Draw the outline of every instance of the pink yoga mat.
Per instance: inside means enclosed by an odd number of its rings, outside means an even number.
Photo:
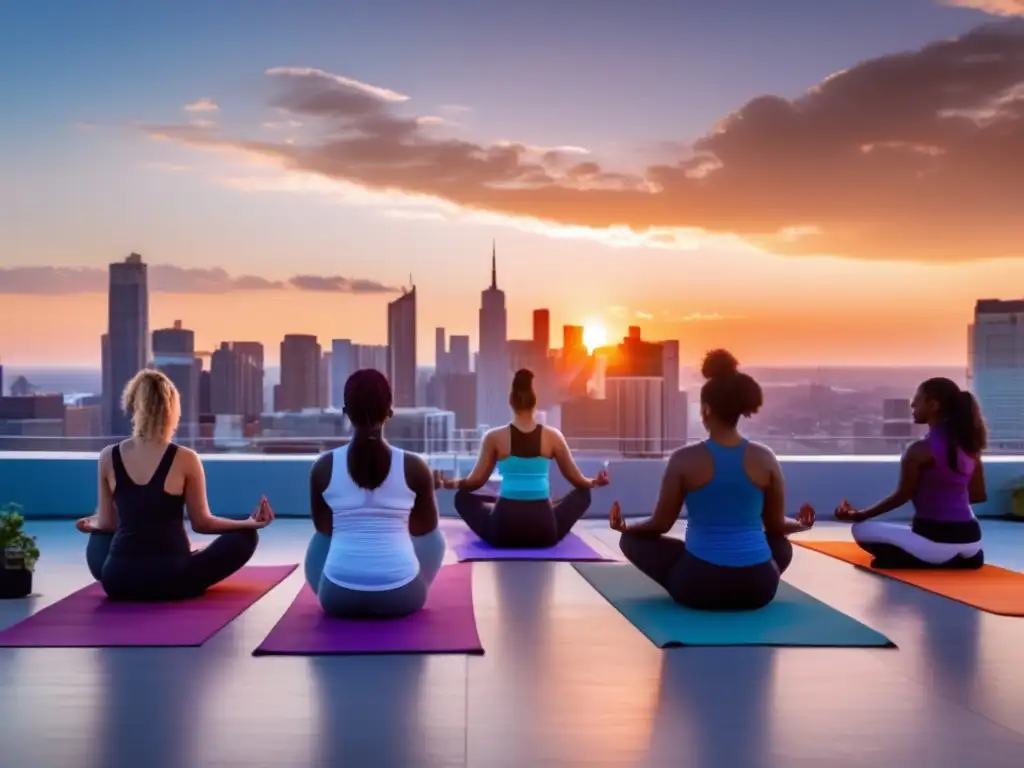
[[[483,650],[477,629],[472,598],[472,565],[466,564],[442,567],[431,587],[427,602],[421,611],[403,618],[354,620],[331,618],[324,614],[313,591],[305,584],[285,614],[259,647],[254,651],[254,655],[321,655],[410,653],[421,654],[459,653],[482,654]]]
[[[108,600],[98,582],[86,587],[47,607],[0,633],[0,647],[174,647],[199,646],[251,606],[294,571],[297,565],[248,566],[209,590],[201,597],[187,600],[158,603],[119,602]]]
[[[611,561],[615,559],[601,554],[575,534],[570,533],[561,541],[553,547],[541,549],[516,549],[494,548],[484,542],[471,532],[465,532],[455,539],[454,549],[460,562],[509,560],[532,561],[557,561],[592,562]]]

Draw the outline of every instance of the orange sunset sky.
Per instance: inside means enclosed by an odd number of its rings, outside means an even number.
[[[551,308],[555,346],[563,323],[603,323],[614,338],[639,323],[648,339],[679,338],[684,359],[727,345],[748,365],[966,364],[966,331],[976,298],[1019,298],[1024,282],[1024,22],[1011,2],[837,2],[827,13],[796,2],[747,3],[744,25],[720,9],[676,10],[643,1],[603,17],[555,16],[540,29],[509,9],[457,14],[396,1],[357,13],[320,6],[304,15],[263,8],[242,16],[238,2],[198,6],[186,20],[169,8],[65,7],[66,33],[54,33],[38,3],[0,5],[0,66],[23,74],[0,83],[0,100],[18,107],[0,119],[0,361],[16,365],[99,365],[99,336],[106,331],[105,265],[137,250],[151,266],[151,328],[182,320],[207,350],[222,340],[261,340],[273,361],[285,332],[384,344],[386,303],[413,277],[419,297],[419,362],[432,364],[435,326],[476,338],[479,293],[489,282],[491,242],[497,241],[499,284],[507,293],[510,337],[528,337],[532,308]],[[388,40],[371,45],[372,31],[400,6],[406,13],[388,17]]]

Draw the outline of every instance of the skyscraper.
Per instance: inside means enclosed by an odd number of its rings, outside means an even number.
[[[471,372],[470,356],[470,341],[469,336],[463,335],[452,335],[449,340],[448,367],[448,371],[453,374],[467,374]]]
[[[664,424],[664,441],[663,450],[670,451],[685,445],[687,438],[688,405],[686,393],[680,390],[680,346],[678,340],[662,341],[662,368],[664,383],[664,402],[663,406]]]
[[[344,408],[344,388],[348,378],[356,370],[355,355],[355,346],[350,339],[333,339],[331,347],[331,406],[335,408]]]
[[[104,395],[109,421],[105,426],[108,437],[123,437],[131,434],[131,421],[121,407],[121,397],[128,382],[141,370],[147,367],[149,354],[148,305],[148,270],[140,255],[133,253],[122,262],[110,264],[109,271],[107,353],[107,368],[103,375],[105,388]]]
[[[262,415],[264,408],[263,398],[264,376],[264,350],[262,344],[255,342],[223,342],[211,356],[210,369],[210,412],[219,415],[239,415],[252,418]]]
[[[394,406],[399,407],[416,407],[416,291],[414,286],[401,296],[388,304],[388,359],[387,374],[393,392]]]
[[[1010,301],[987,299],[976,301],[974,322],[969,328],[969,370],[970,388],[974,391],[987,422],[990,447],[995,450],[1014,450],[1024,447],[1024,299]]]
[[[201,366],[195,355],[195,341],[194,332],[183,328],[181,320],[175,322],[172,328],[154,330],[152,334],[153,363],[155,368],[170,378],[179,392],[181,416],[178,434],[181,438],[198,437],[199,411],[199,374]]]
[[[448,372],[448,367],[449,355],[447,347],[446,330],[442,327],[435,328],[435,373],[442,376]]]
[[[478,426],[496,427],[507,422],[510,416],[507,395],[510,382],[509,357],[507,341],[507,315],[504,292],[498,289],[496,271],[496,245],[492,243],[492,274],[491,285],[482,292],[479,314],[479,350],[477,366],[477,414]]]
[[[535,309],[533,312],[533,340],[538,352],[539,357],[546,359],[550,348],[550,311],[547,309]]]
[[[281,380],[276,392],[274,408],[278,411],[297,411],[319,407],[320,383],[321,348],[315,336],[309,335],[286,335],[281,344],[280,356],[281,364]]]

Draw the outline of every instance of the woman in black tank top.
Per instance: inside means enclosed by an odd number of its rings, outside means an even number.
[[[206,503],[202,468],[197,455],[170,442],[179,420],[179,398],[175,387],[164,374],[148,370],[139,373],[127,387],[123,401],[133,421],[133,437],[100,453],[99,509],[96,516],[78,521],[78,529],[91,535],[87,548],[87,564],[110,598],[132,600],[167,600],[194,597],[243,567],[253,555],[259,538],[257,532],[274,518],[265,498],[254,516],[241,522],[212,516]],[[184,525],[186,502],[193,529],[198,533],[222,533],[210,546],[193,554]],[[159,457],[155,470],[145,480],[139,475]],[[126,468],[126,455],[135,469],[135,476]]]

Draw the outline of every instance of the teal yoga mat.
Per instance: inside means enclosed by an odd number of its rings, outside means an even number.
[[[675,603],[660,586],[630,564],[574,563],[573,567],[632,624],[658,647],[701,646],[878,647],[896,647],[888,638],[785,582],[781,583],[775,600],[762,610],[746,612],[709,612],[687,609]]]

